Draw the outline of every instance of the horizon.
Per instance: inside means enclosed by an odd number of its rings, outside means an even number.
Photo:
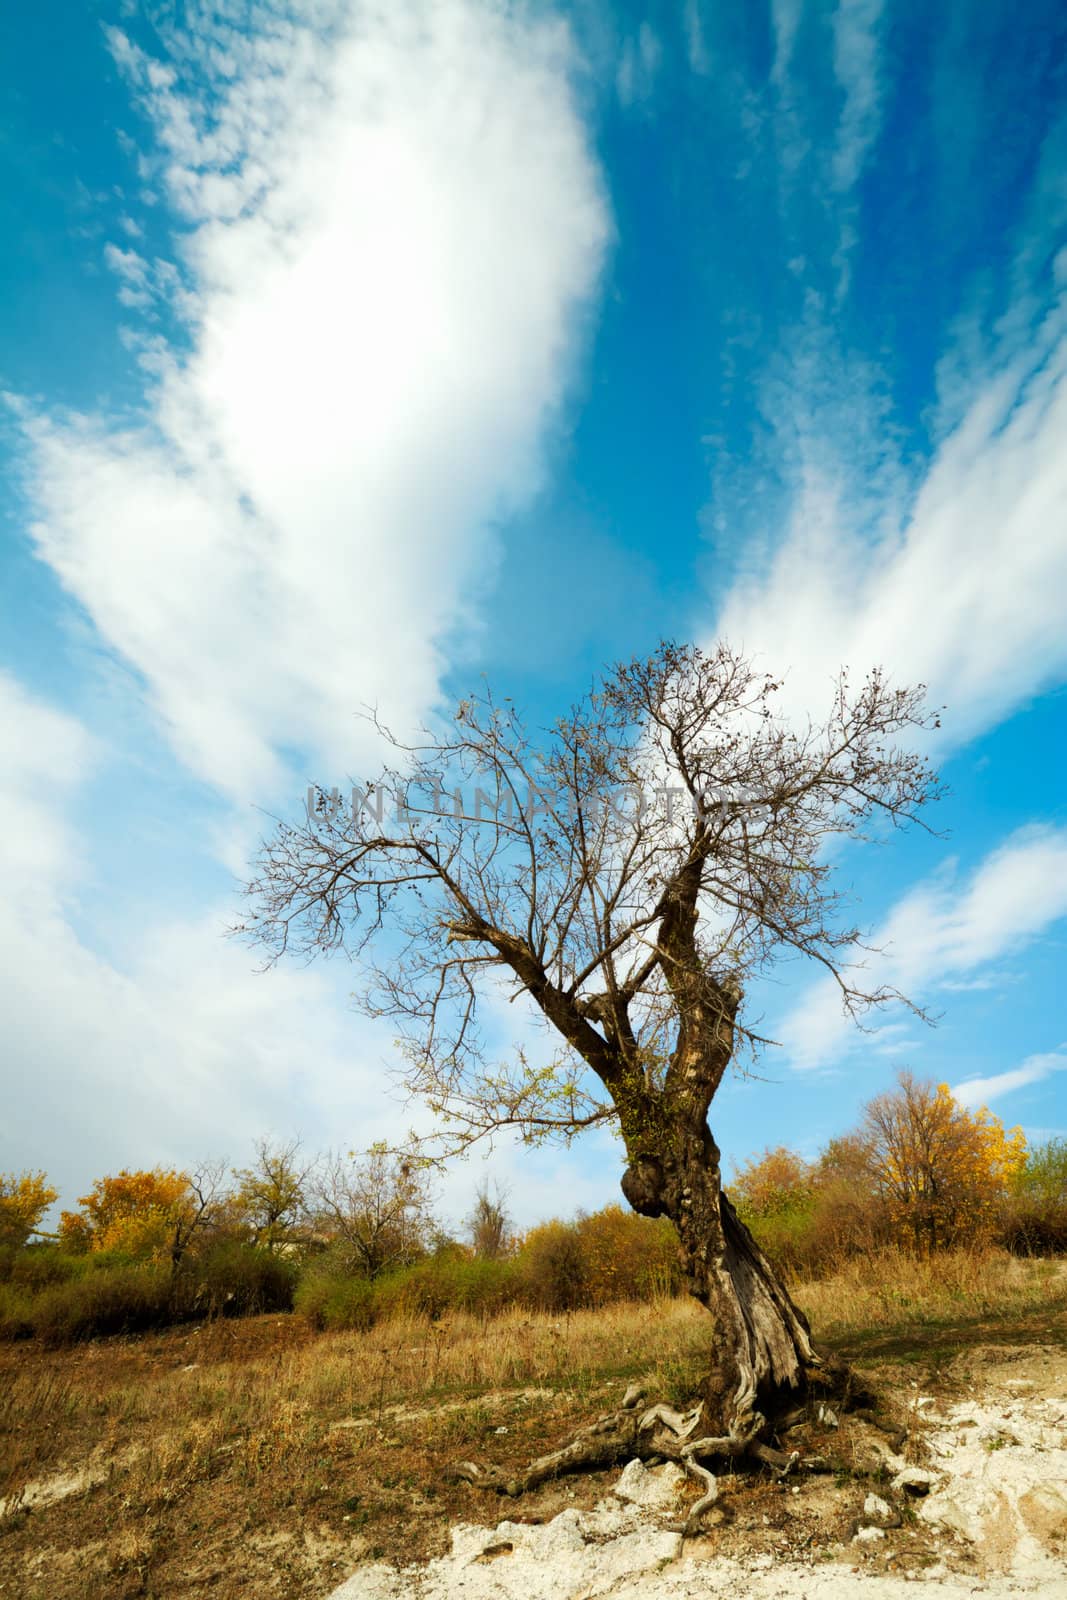
[[[923,829],[838,852],[836,869],[873,947],[870,971],[940,1018],[931,1029],[900,1007],[877,1013],[867,1034],[843,1022],[830,979],[790,962],[745,998],[778,1047],[723,1085],[710,1120],[728,1168],[781,1143],[810,1158],[906,1067],[1040,1141],[1067,1136],[1067,1030],[1061,997],[1067,903],[1067,627],[1067,21],[1054,6],[969,8],[945,24],[908,0],[747,7],[437,1],[155,4],[99,0],[54,31],[44,13],[6,19],[0,387],[5,425],[0,803],[7,1113],[0,1131],[0,1170],[44,1169],[69,1203],[103,1173],[224,1156],[238,1166],[257,1136],[300,1137],[313,1150],[400,1139],[414,1118],[386,1077],[397,1056],[389,1028],[352,1011],[345,963],[261,965],[227,930],[270,817],[296,818],[320,777],[348,787],[383,758],[366,706],[405,736],[438,725],[483,678],[541,729],[563,714],[601,669],[670,639],[731,643],[783,681],[783,715],[825,715],[839,669],[925,685],[942,722],[925,743],[948,788]],[[619,1201],[620,1146],[599,1132],[567,1149],[500,1148],[455,1170],[444,1185],[446,1216],[462,1216],[485,1179],[509,1189],[518,1225]],[[526,1024],[502,1004],[492,1019],[502,1053]]]

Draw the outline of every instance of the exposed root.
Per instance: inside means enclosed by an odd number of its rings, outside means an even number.
[[[718,1500],[718,1486],[717,1479],[711,1471],[694,1460],[691,1452],[687,1452],[683,1457],[685,1469],[690,1475],[696,1477],[705,1484],[705,1492],[691,1507],[685,1523],[681,1530],[683,1540],[692,1534],[704,1512]]]
[[[580,1430],[567,1445],[535,1460],[518,1477],[470,1462],[457,1463],[451,1474],[480,1488],[516,1496],[569,1472],[602,1470],[633,1459],[675,1461],[703,1485],[704,1492],[693,1505],[681,1530],[684,1538],[693,1533],[704,1513],[718,1500],[718,1482],[713,1472],[704,1462],[718,1460],[738,1461],[746,1458],[767,1467],[780,1479],[791,1473],[824,1473],[846,1470],[843,1463],[825,1456],[778,1449],[765,1441],[769,1427],[763,1415],[752,1408],[738,1414],[727,1435],[701,1435],[698,1428],[705,1415],[704,1401],[685,1413],[661,1403],[641,1409],[644,1391],[632,1385],[618,1410],[606,1414]],[[856,1407],[852,1413],[893,1437],[895,1450],[900,1449],[907,1431],[885,1421],[866,1407]],[[780,1420],[783,1431],[794,1429],[811,1415],[807,1408],[796,1408]],[[848,1403],[847,1382],[836,1388],[844,1408]],[[849,1476],[863,1476],[851,1469]]]

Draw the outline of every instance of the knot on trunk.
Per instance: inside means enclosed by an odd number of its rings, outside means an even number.
[[[622,1177],[621,1186],[624,1196],[637,1214],[653,1217],[667,1214],[664,1199],[664,1176],[661,1164],[655,1157],[643,1155],[631,1161]]]

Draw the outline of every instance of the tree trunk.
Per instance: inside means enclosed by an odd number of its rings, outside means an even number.
[[[808,1323],[721,1188],[719,1152],[706,1125],[697,1136],[678,1140],[662,1154],[632,1159],[622,1180],[623,1192],[635,1210],[645,1215],[668,1215],[677,1227],[689,1292],[710,1310],[714,1321],[713,1363],[704,1394],[710,1416],[727,1434],[760,1427],[759,1418],[772,1419],[806,1385],[808,1370],[821,1364],[812,1344]]]

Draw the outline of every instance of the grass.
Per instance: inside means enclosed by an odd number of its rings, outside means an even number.
[[[51,1351],[35,1342],[0,1349],[0,1493],[9,1503],[0,1525],[0,1594],[27,1600],[123,1600],[135,1596],[322,1596],[361,1560],[428,1556],[445,1547],[451,1521],[492,1519],[500,1510],[466,1486],[443,1482],[442,1464],[467,1457],[512,1467],[561,1442],[581,1423],[616,1402],[626,1382],[641,1378],[651,1392],[679,1400],[692,1391],[710,1335],[706,1313],[686,1300],[552,1316],[515,1310],[489,1321],[457,1313],[440,1322],[403,1319],[360,1333],[317,1333],[301,1318],[280,1315],[222,1321]],[[1059,1265],[991,1256],[941,1257],[932,1267],[899,1258],[850,1265],[832,1279],[796,1289],[819,1337],[867,1362],[898,1358],[930,1335],[941,1349],[972,1342],[1064,1339],[1067,1276]],[[520,1502],[518,1515],[545,1516],[603,1493],[603,1480],[549,1485]],[[100,1480],[61,1500],[33,1506],[34,1487],[76,1469]]]

